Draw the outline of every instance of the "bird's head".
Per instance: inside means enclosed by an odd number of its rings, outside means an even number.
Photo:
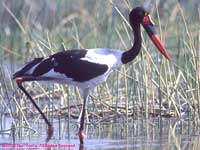
[[[168,53],[164,47],[161,41],[156,32],[156,29],[154,24],[150,16],[148,11],[142,7],[136,7],[130,12],[129,17],[130,24],[133,29],[133,30],[137,30],[141,23],[142,24],[147,33],[153,42],[154,44],[163,55],[169,60],[170,60],[170,57]]]

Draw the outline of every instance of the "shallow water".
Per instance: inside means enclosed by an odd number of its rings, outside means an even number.
[[[7,131],[8,134],[0,133],[0,141],[2,149],[14,149],[12,148],[8,148],[14,146],[18,149],[61,149],[74,150],[78,149],[93,150],[154,150],[162,150],[160,149],[169,150],[183,149],[187,150],[189,149],[196,150],[200,149],[200,137],[198,125],[191,121],[182,121],[174,119],[163,119],[155,118],[146,120],[145,119],[133,120],[127,122],[122,120],[120,123],[112,123],[110,122],[94,124],[88,124],[86,128],[87,136],[84,147],[80,147],[78,138],[77,134],[78,128],[77,124],[73,121],[69,122],[62,120],[61,119],[60,124],[58,120],[53,120],[53,125],[55,130],[52,139],[47,143],[45,143],[46,133],[46,126],[37,125],[33,126],[36,131],[35,133],[31,131],[27,130],[16,130],[15,139],[10,135],[11,131]]]

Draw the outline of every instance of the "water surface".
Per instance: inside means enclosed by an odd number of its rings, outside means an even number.
[[[189,150],[187,149],[198,150],[200,147],[200,136],[198,126],[194,122],[190,121],[182,121],[175,119],[155,118],[146,120],[146,119],[123,121],[117,123],[111,122],[94,123],[90,123],[86,126],[87,138],[84,147],[80,147],[77,133],[78,131],[78,127],[75,121],[68,121],[64,119],[59,121],[55,119],[53,121],[54,129],[55,129],[53,138],[47,143],[45,143],[46,133],[46,126],[36,125],[34,127],[35,132],[24,129],[20,131],[16,130],[14,140],[11,131],[1,132],[0,139],[1,147],[5,149],[5,144],[9,144],[12,146],[20,147],[20,149],[63,149],[74,150],[78,149],[93,150],[154,150],[172,150],[181,149]],[[8,122],[12,120],[8,120]]]

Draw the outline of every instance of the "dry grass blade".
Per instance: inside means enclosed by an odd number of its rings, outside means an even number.
[[[7,6],[4,2],[2,2],[3,6],[12,17],[15,21],[23,33],[26,34],[26,32],[23,26],[17,18],[13,13]]]

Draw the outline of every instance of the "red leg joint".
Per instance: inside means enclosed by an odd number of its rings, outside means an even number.
[[[22,85],[23,79],[22,77],[17,77],[16,80],[17,85],[20,86]]]
[[[79,136],[80,144],[84,144],[84,140],[86,136],[83,130],[80,130],[79,132]]]

